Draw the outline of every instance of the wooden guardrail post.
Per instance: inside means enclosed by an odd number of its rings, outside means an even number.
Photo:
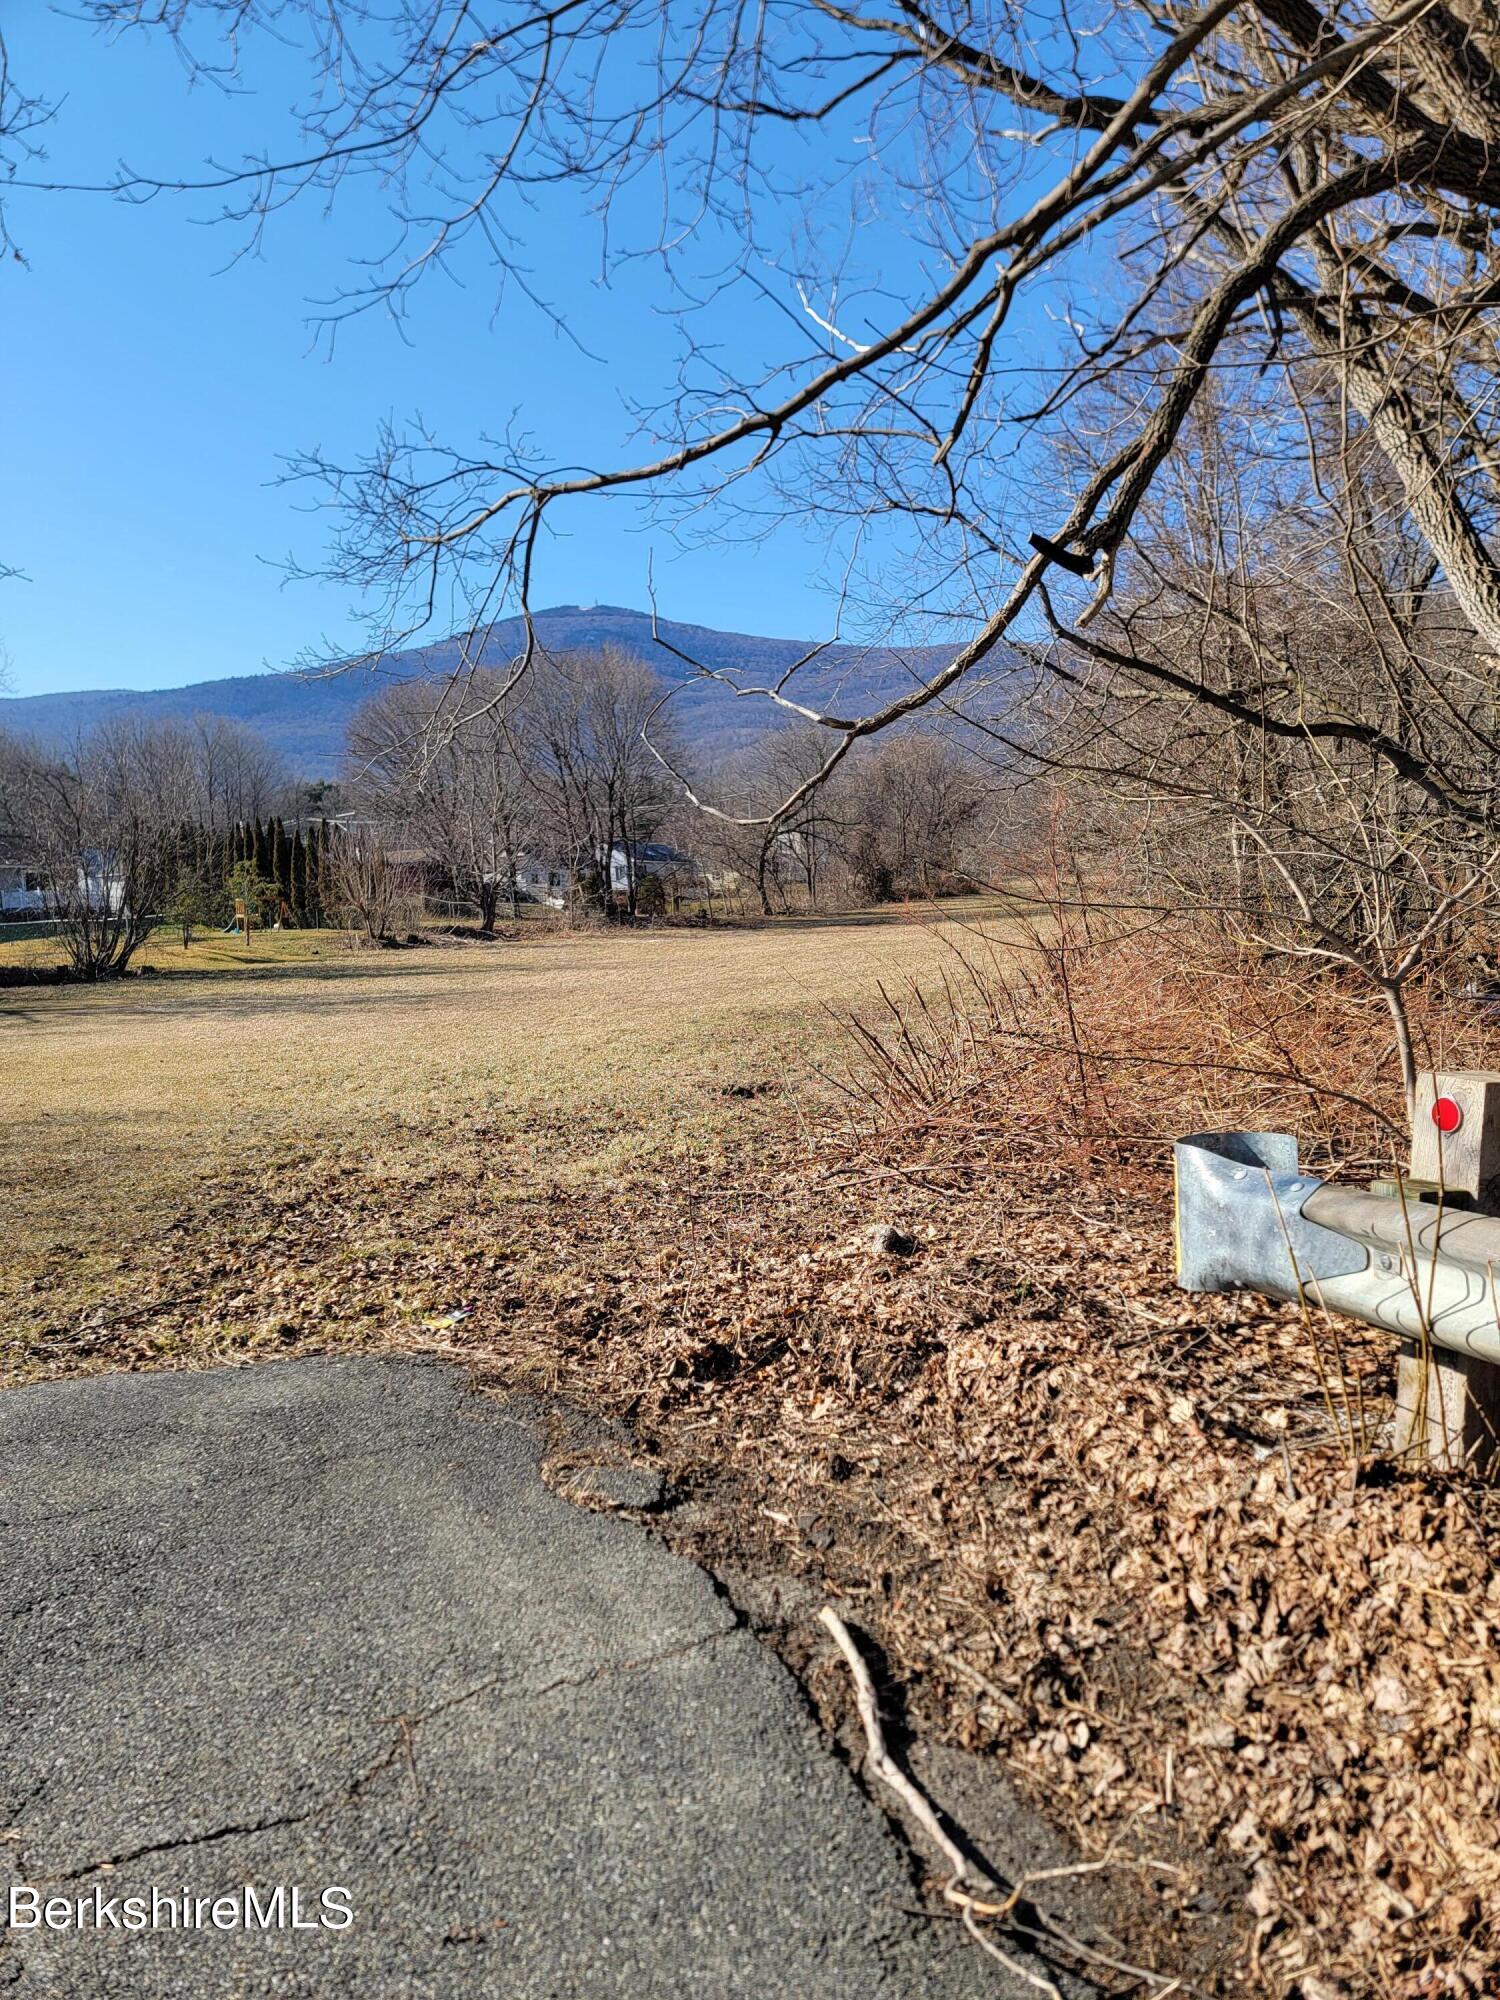
[[[1455,1208],[1500,1213],[1500,1072],[1429,1072],[1420,1072],[1412,1120],[1411,1175],[1417,1198]],[[1395,1441],[1396,1450],[1439,1465],[1485,1467],[1500,1447],[1500,1366],[1426,1342],[1404,1342],[1398,1366]],[[1500,1279],[1499,1270],[1491,1278],[1492,1290]]]

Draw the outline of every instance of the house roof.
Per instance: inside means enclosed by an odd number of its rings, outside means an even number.
[[[695,857],[687,854],[666,843],[645,842],[631,844],[630,852],[637,861],[652,865],[682,868],[696,868],[700,865]],[[622,843],[616,843],[616,851],[620,850]]]

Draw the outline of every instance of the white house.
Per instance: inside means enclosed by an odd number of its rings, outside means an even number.
[[[611,893],[618,897],[628,897],[632,874],[638,887],[643,877],[654,876],[660,879],[669,898],[674,899],[697,890],[704,880],[704,871],[697,860],[665,843],[643,842],[630,847],[618,842],[611,848],[609,873]]]
[[[46,915],[45,878],[34,854],[14,839],[0,840],[0,919],[19,920]]]
[[[563,863],[527,856],[519,856],[516,865],[516,883],[518,891],[530,900],[551,908],[560,909],[566,908],[570,875]]]
[[[13,921],[47,917],[58,903],[83,904],[97,913],[118,911],[124,903],[125,886],[109,857],[91,849],[81,855],[78,862],[75,894],[66,898],[49,895],[50,876],[21,850],[13,848],[0,852],[0,919]]]
[[[623,901],[628,898],[632,872],[637,886],[647,874],[659,877],[670,900],[697,890],[706,878],[699,862],[664,843],[641,843],[629,848],[618,842],[611,849],[609,871],[611,895]],[[516,858],[515,875],[517,890],[527,900],[554,909],[566,909],[576,877],[574,868],[560,858],[521,854]],[[508,887],[508,875],[500,876],[502,887]]]
[[[125,906],[125,881],[116,871],[111,857],[96,850],[87,850],[80,859],[77,879],[78,893],[89,909],[97,913],[115,914]]]
[[[0,860],[0,918],[14,919],[43,916],[47,907],[41,874],[18,860]]]

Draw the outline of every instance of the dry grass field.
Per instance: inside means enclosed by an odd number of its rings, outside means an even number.
[[[537,930],[499,943],[455,942],[391,952],[356,952],[328,933],[197,943],[189,953],[164,936],[148,956],[158,975],[97,988],[20,987],[0,991],[7,1140],[0,1172],[8,1239],[0,1292],[0,1362],[12,1376],[90,1360],[73,1336],[81,1324],[95,1324],[94,1362],[150,1360],[152,1349],[118,1351],[104,1335],[126,1315],[135,1328],[154,1321],[156,1301],[179,1300],[160,1358],[221,1357],[224,1343],[192,1318],[268,1203],[348,1177],[392,1195],[368,1243],[354,1230],[345,1255],[388,1248],[396,1191],[462,1158],[484,1177],[485,1204],[588,1176],[619,1175],[657,1152],[708,1156],[727,1137],[785,1117],[815,1048],[836,1034],[831,1014],[942,958],[941,931],[981,912],[970,904],[937,922],[900,912],[729,929],[588,933]],[[263,1319],[252,1272],[238,1291],[237,1339]],[[310,1229],[302,1254],[319,1254]]]

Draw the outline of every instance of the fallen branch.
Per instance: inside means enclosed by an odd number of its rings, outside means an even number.
[[[865,1733],[870,1763],[877,1776],[894,1791],[943,1855],[953,1872],[943,1887],[944,1900],[959,1911],[965,1928],[981,1949],[1021,1979],[1057,2000],[1063,1999],[1053,1982],[1013,1960],[979,1929],[977,1918],[1008,1919],[1035,1884],[1098,1872],[1115,1864],[1106,1859],[1024,1873],[1001,1902],[982,1899],[961,1886],[970,1879],[969,1865],[960,1848],[946,1832],[932,1804],[889,1754],[881,1725],[875,1691],[869,1672],[844,1622],[826,1605],[818,1617],[837,1643],[854,1679],[857,1708]],[[1059,1929],[1057,1938],[1087,1960],[1147,1981],[1163,1980],[1162,1974],[1109,1957]],[[1171,1979],[1158,1986],[1152,2000],[1163,2000],[1184,1987],[1180,1979]],[[1148,1860],[1135,1864],[1174,1875],[1182,1872],[1165,1863]]]
[[[959,1886],[969,1878],[968,1864],[960,1849],[944,1830],[931,1803],[891,1758],[885,1743],[874,1688],[867,1668],[844,1623],[830,1607],[825,1606],[818,1616],[842,1652],[854,1680],[857,1708],[865,1733],[870,1763],[877,1776],[898,1796],[948,1862],[953,1872],[943,1889],[944,1900],[959,1909],[966,1929],[983,1950],[1008,1970],[1054,2000],[1063,2000],[1054,1983],[1012,1959],[978,1929],[976,1915],[1008,1917],[1022,1893],[1019,1887],[1002,1903],[984,1903]]]

